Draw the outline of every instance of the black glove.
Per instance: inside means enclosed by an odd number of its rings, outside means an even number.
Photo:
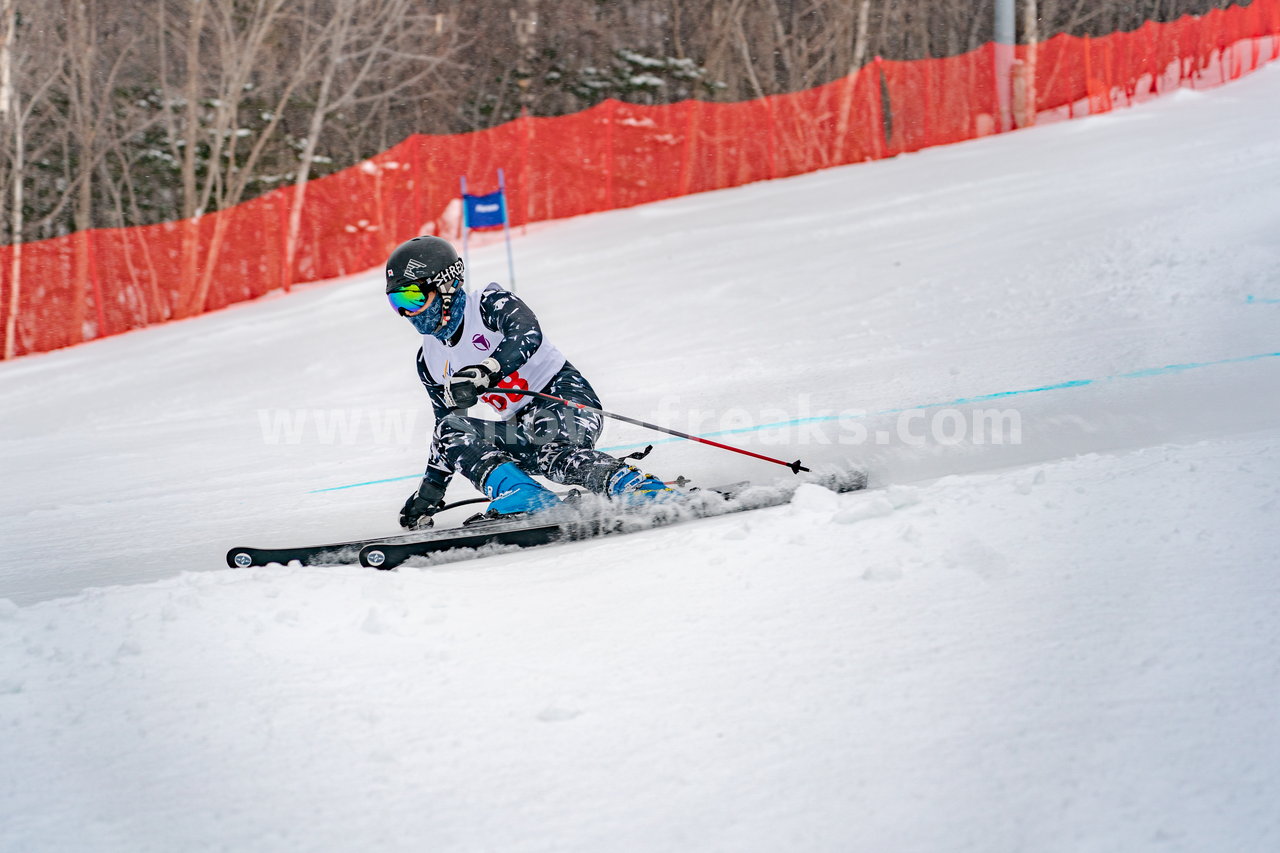
[[[400,513],[400,525],[408,530],[430,528],[433,523],[432,516],[444,506],[443,495],[445,490],[431,483],[424,482],[417,491],[409,497]]]
[[[465,409],[475,405],[481,392],[491,387],[496,379],[500,379],[500,367],[494,359],[490,358],[479,364],[468,366],[459,370],[446,380],[443,387],[443,395],[446,406],[451,409]]]

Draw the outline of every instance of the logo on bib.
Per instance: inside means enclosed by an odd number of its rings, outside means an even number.
[[[483,351],[488,350],[491,344],[483,334],[477,334],[472,337],[472,342],[476,349]]]

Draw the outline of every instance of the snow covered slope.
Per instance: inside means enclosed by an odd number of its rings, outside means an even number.
[[[0,850],[343,850],[357,845],[409,850],[1276,849],[1280,844],[1280,573],[1280,70],[1274,66],[1222,90],[1179,93],[1140,108],[868,164],[533,228],[516,243],[520,291],[612,409],[808,462],[857,461],[879,488],[845,497],[806,487],[794,507],[481,562],[377,573],[343,569],[220,569],[226,547],[386,534],[423,463],[431,419],[412,367],[414,333],[385,307],[376,272],[184,322],[0,366],[0,530]],[[650,468],[707,480],[779,476],[766,465],[695,446],[660,442]],[[472,254],[477,279],[502,276],[506,256],[498,246]],[[604,444],[621,449],[655,439],[637,430],[611,427]],[[974,426],[994,424],[1005,442],[975,441]]]

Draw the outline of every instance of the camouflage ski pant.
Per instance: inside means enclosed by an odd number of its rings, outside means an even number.
[[[593,448],[604,427],[601,414],[535,398],[510,421],[496,422],[467,417],[456,413],[441,418],[436,425],[427,478],[445,482],[454,471],[461,474],[481,490],[490,471],[507,462],[514,462],[528,474],[541,475],[556,483],[584,487],[594,492],[603,492],[609,477],[624,465],[619,460]],[[580,372],[567,363],[543,390],[548,394],[599,408],[600,404],[595,392]]]

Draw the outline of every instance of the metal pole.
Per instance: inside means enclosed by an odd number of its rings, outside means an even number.
[[[515,293],[515,283],[514,266],[509,226],[509,209],[508,200],[505,190],[505,182],[503,168],[497,170],[499,181],[499,186],[502,203],[502,209],[504,233],[506,244],[509,268],[510,290]]]
[[[544,393],[518,389],[494,388],[484,390],[485,394],[499,393],[520,396],[530,396],[559,403],[582,410],[591,411],[610,418],[684,439],[730,451],[789,468],[796,474],[811,471],[799,461],[787,462],[740,448],[639,420],[574,401],[569,400]]]
[[[469,272],[470,266],[468,251],[468,230],[469,232],[466,180],[465,176],[460,176],[462,215],[462,234],[463,252],[464,270]]]
[[[1012,70],[1016,36],[1015,17],[1015,0],[995,0],[994,39],[995,82],[999,113],[998,126],[1001,133],[1013,128],[1011,112]]]

